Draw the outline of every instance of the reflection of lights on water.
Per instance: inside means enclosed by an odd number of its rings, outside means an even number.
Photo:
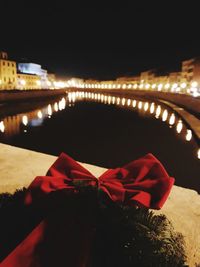
[[[58,106],[57,101],[54,105],[54,109],[57,113],[58,109]]]
[[[177,133],[180,133],[182,131],[183,125],[182,121],[180,119],[177,124],[176,129]]]
[[[118,96],[117,101],[117,105],[121,104],[120,103],[120,98]]]
[[[197,152],[197,158],[200,159],[200,147]]]
[[[148,102],[146,102],[144,106],[144,110],[147,111],[149,106]]]
[[[169,120],[169,124],[172,125],[175,123],[175,117],[174,113],[172,113]]]
[[[108,104],[112,103],[111,102],[111,96],[108,96]]]
[[[101,95],[101,100],[103,103],[104,99],[104,95]]]
[[[98,98],[97,96],[98,100],[100,100],[101,96],[98,92]]]
[[[115,97],[113,95],[112,99],[112,103],[115,104]]]
[[[22,118],[22,122],[26,127],[28,123],[28,118],[25,114]]]
[[[41,119],[43,116],[41,111],[39,110],[37,113],[38,118]]]
[[[107,95],[105,95],[104,97],[104,101],[106,104],[107,100]]]
[[[125,103],[125,98],[123,98],[122,100],[122,104],[124,107]]]
[[[133,100],[132,105],[134,108],[136,107],[137,103],[137,101],[135,100]]]
[[[130,106],[131,100],[129,98],[127,101],[127,105]]]
[[[139,109],[142,109],[142,103],[143,102],[139,101],[138,106]]]
[[[154,113],[155,108],[155,104],[153,102],[150,107],[150,112],[151,114]]]
[[[186,141],[190,141],[192,138],[192,131],[189,129],[187,129],[186,138],[185,136],[186,140]]]
[[[163,122],[167,120],[168,116],[168,111],[165,109],[162,115],[162,120]]]
[[[156,111],[156,118],[158,118],[160,116],[161,112],[161,107],[162,106],[158,105]]]
[[[49,104],[47,108],[48,115],[51,116],[52,114],[52,108],[50,104]]]
[[[98,96],[99,95],[95,94],[95,100],[97,100]]]
[[[5,130],[5,126],[3,121],[1,121],[0,124],[0,131],[3,133]]]

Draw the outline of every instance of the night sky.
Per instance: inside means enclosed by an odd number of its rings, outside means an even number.
[[[103,79],[111,79],[120,76],[134,75],[143,70],[158,67],[165,70],[175,70],[180,67],[180,61],[195,56],[200,56],[200,15],[199,8],[191,1],[129,1],[112,2],[108,1],[76,1],[66,0],[64,5],[62,1],[7,1],[1,0],[0,13],[0,50],[8,51],[11,58],[20,61],[37,62],[50,71],[62,76],[68,77],[72,76],[77,77]]]

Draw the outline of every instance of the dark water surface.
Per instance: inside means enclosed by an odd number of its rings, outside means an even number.
[[[61,100],[61,98],[43,103],[23,104],[12,106],[0,106],[0,142],[9,144],[58,156],[61,152],[65,152],[78,161],[92,164],[108,168],[117,167],[129,162],[148,153],[153,153],[163,164],[170,175],[175,177],[177,185],[195,189],[200,191],[200,160],[198,156],[199,145],[189,128],[185,125],[183,120],[170,110],[163,106],[140,100],[134,100],[120,99],[96,95],[84,98],[72,95],[70,98],[66,97]]]

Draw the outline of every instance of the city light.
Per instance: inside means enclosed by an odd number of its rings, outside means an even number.
[[[200,147],[197,152],[197,158],[200,159]]]
[[[143,102],[139,101],[138,106],[139,109],[142,109],[142,103]]]
[[[37,80],[36,83],[38,86],[41,86],[41,81]]]
[[[170,125],[174,125],[175,121],[175,116],[173,112],[170,117],[169,122]]]
[[[156,111],[156,118],[158,118],[160,116],[161,112],[161,107],[162,106],[158,105]]]
[[[185,136],[186,140],[186,141],[190,141],[192,138],[192,131],[189,129],[187,129],[186,138]]]
[[[37,115],[40,120],[43,116],[41,110],[39,110],[37,114]]]
[[[176,130],[178,134],[179,133],[182,131],[183,125],[182,121],[180,119],[177,124]]]
[[[47,108],[48,115],[51,116],[52,114],[52,108],[50,104],[49,104]]]
[[[3,121],[1,121],[0,124],[0,131],[3,133],[5,130],[5,126]]]
[[[155,108],[155,104],[153,102],[150,107],[150,112],[151,114],[154,113]]]
[[[153,84],[152,87],[152,89],[155,89],[156,88],[156,84]]]
[[[181,88],[184,88],[182,89],[186,88],[187,85],[184,81],[182,84],[181,82],[181,86],[180,84]]]
[[[168,82],[165,86],[165,89],[169,89],[170,85]]]
[[[195,88],[199,85],[198,84],[196,81],[193,81],[191,84],[192,87]]]
[[[148,102],[146,102],[144,106],[144,110],[147,111],[149,106]]]
[[[158,91],[161,91],[163,87],[163,84],[162,83],[158,85]]]
[[[22,118],[22,122],[26,127],[28,123],[28,118],[25,114]]]
[[[165,109],[162,116],[162,121],[165,122],[167,120],[168,116],[168,111]]]
[[[133,100],[132,104],[133,108],[135,108],[137,104],[137,101],[135,100]]]
[[[133,88],[136,89],[137,89],[138,85],[136,84],[134,84]]]

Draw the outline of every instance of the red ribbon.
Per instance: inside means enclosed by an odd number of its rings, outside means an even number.
[[[112,201],[126,205],[139,205],[154,209],[160,209],[166,201],[174,182],[174,178],[170,177],[162,165],[152,154],[148,154],[144,157],[134,161],[120,168],[112,169],[108,170],[97,179],[87,170],[70,157],[63,153],[62,153],[52,166],[50,168],[46,176],[40,176],[36,177],[29,187],[25,199],[25,204],[29,205],[43,200],[45,196],[54,191],[63,190],[75,192],[76,190],[76,183],[81,182],[89,185],[96,186],[107,194]],[[33,266],[34,251],[37,246],[42,240],[45,227],[45,219],[30,233],[28,237],[13,250],[0,265],[2,267],[29,267]],[[83,264],[79,264],[75,266],[86,266]]]

